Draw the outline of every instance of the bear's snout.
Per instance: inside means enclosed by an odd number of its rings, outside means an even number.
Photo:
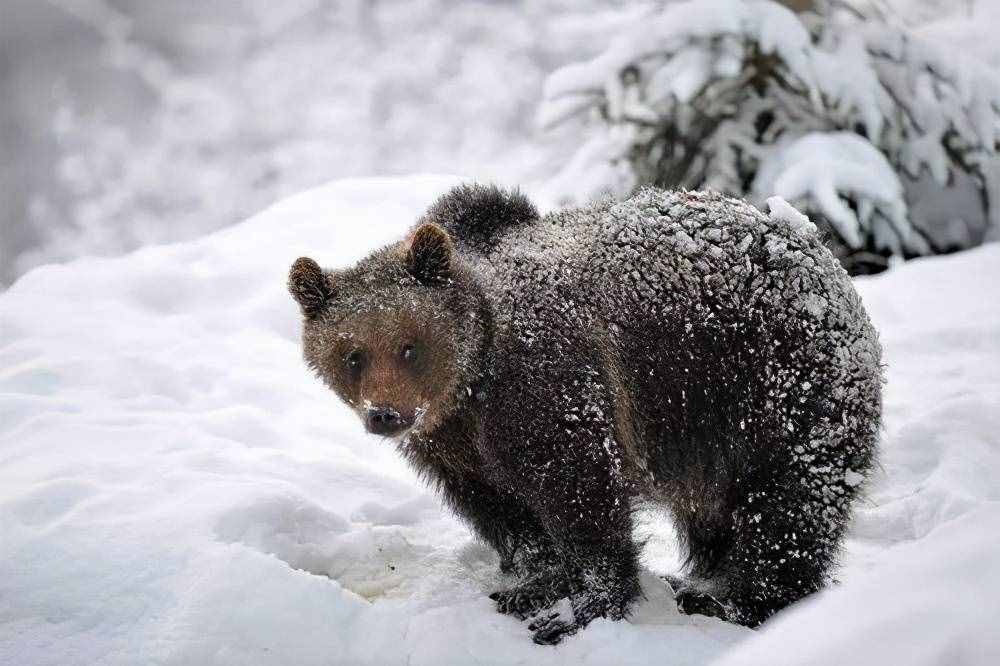
[[[372,407],[367,410],[364,420],[366,428],[370,433],[389,437],[396,436],[413,425],[415,419],[411,417],[405,417],[397,410],[390,407]]]

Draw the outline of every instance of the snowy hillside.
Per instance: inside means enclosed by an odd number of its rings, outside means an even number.
[[[185,244],[150,247],[117,259],[87,259],[33,270],[0,297],[0,664],[298,664],[645,663],[704,664],[721,657],[725,663],[999,663],[1000,649],[1000,402],[1000,244],[962,254],[915,261],[858,284],[885,343],[888,377],[883,467],[855,521],[838,587],[782,614],[757,633],[708,618],[679,615],[656,576],[677,566],[676,548],[661,517],[647,516],[642,530],[655,533],[647,549],[646,600],[629,623],[598,622],[554,649],[535,646],[522,622],[496,613],[486,594],[496,587],[495,558],[425,490],[386,444],[365,435],[355,417],[308,373],[299,357],[297,309],[283,286],[289,264],[302,253],[341,266],[396,238],[454,178],[422,177],[340,181],[286,200],[243,224]]]

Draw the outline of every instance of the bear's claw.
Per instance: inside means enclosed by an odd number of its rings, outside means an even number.
[[[535,620],[529,625],[529,629],[534,632],[533,640],[536,644],[543,645],[554,645],[558,643],[565,637],[576,633],[581,628],[576,622],[567,622],[560,620],[557,612]]]

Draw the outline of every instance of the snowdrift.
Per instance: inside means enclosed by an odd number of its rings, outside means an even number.
[[[885,343],[889,378],[882,468],[858,514],[840,573],[844,584],[786,611],[758,633],[711,619],[679,615],[656,575],[677,567],[676,547],[661,516],[646,516],[641,529],[654,534],[646,551],[645,600],[629,623],[598,622],[556,648],[535,647],[521,622],[497,614],[485,594],[496,585],[494,556],[437,503],[386,445],[364,435],[357,420],[311,377],[300,360],[297,308],[284,289],[286,270],[295,257],[307,253],[327,265],[345,265],[398,236],[455,178],[423,177],[342,181],[286,200],[245,223],[190,243],[146,248],[123,258],[85,260],[33,270],[0,297],[0,664],[451,664],[527,662],[576,663],[802,663],[995,663],[1000,657],[1000,604],[1000,303],[1000,245],[908,264],[859,285]]]

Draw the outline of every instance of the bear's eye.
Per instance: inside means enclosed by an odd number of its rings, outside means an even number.
[[[353,350],[344,357],[345,367],[353,373],[358,373],[365,367],[365,356],[361,350]]]
[[[412,343],[408,343],[401,348],[400,355],[403,361],[410,363],[416,361],[418,354],[416,346]]]

